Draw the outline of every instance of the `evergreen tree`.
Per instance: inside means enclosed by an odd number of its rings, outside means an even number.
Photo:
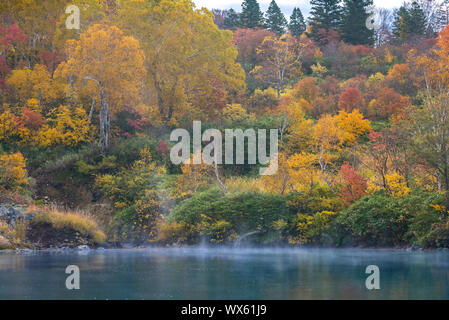
[[[409,26],[410,16],[408,11],[406,7],[402,5],[396,13],[395,18],[393,24],[393,31],[392,29],[393,34],[397,40],[399,40],[406,41],[408,38],[410,34]]]
[[[374,45],[374,30],[371,30],[366,27],[366,22],[370,15],[367,9],[373,5],[373,0],[344,0],[344,5],[343,7],[341,28],[342,38],[345,42],[355,45],[363,44],[364,45]]]
[[[338,33],[341,22],[341,8],[339,4],[341,0],[311,0],[310,5],[311,3],[310,21],[311,29],[308,35],[310,37],[319,43],[324,44],[328,42],[328,36],[334,33]]]
[[[424,11],[416,1],[413,1],[409,9],[404,5],[397,11],[395,19],[393,25],[393,34],[398,41],[402,42],[406,42],[415,36],[425,36],[427,28],[427,23]]]
[[[251,29],[263,27],[263,13],[261,12],[260,7],[257,0],[245,0],[242,4],[242,11],[240,15],[240,26],[243,28],[247,28]]]
[[[239,27],[240,21],[239,13],[235,12],[232,8],[228,10],[223,22],[223,27],[226,29],[233,30]]]
[[[287,25],[287,21],[285,17],[281,11],[275,0],[272,0],[267,11],[265,15],[265,28],[273,32],[279,36],[283,34]]]
[[[423,36],[426,34],[427,28],[427,20],[424,12],[420,5],[419,5],[417,1],[413,1],[409,10],[410,21],[409,22],[409,29],[412,35]]]
[[[299,38],[306,30],[306,26],[303,15],[300,9],[295,7],[293,10],[288,27],[290,32],[294,37]]]

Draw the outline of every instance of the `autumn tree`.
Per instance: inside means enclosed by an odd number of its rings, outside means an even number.
[[[79,88],[83,88],[93,82],[100,97],[100,144],[104,151],[109,148],[110,130],[110,110],[115,111],[123,104],[132,104],[139,101],[145,70],[144,65],[145,55],[136,39],[125,35],[121,30],[116,27],[97,24],[89,28],[85,33],[80,36],[80,40],[71,40],[67,42],[67,60],[58,67],[57,74],[67,79],[73,79],[74,85]]]
[[[258,49],[259,54],[264,57],[264,62],[260,65],[255,67],[252,72],[255,75],[276,88],[279,102],[281,98],[281,93],[285,86],[287,81],[296,77],[301,74],[301,61],[300,61],[302,46],[293,36],[287,34],[279,38],[271,36],[265,38],[262,44]]]
[[[425,163],[436,170],[438,174],[439,180],[444,187],[446,196],[445,206],[447,214],[449,206],[449,145],[448,141],[449,129],[449,93],[443,92],[438,95],[429,95],[424,102],[422,109],[418,109],[412,113],[411,120],[410,140],[414,151]]]
[[[240,65],[236,63],[237,51],[232,43],[232,32],[225,30],[221,30],[213,23],[213,14],[205,9],[196,10],[192,2],[188,0],[163,0],[156,2],[137,0],[127,0],[121,1],[118,10],[117,23],[123,30],[139,40],[146,56],[145,65],[147,72],[143,97],[144,103],[157,106],[161,118],[166,122],[174,122],[185,116],[191,117],[193,113],[201,119],[212,117],[217,114],[213,106],[209,107],[208,96],[224,95],[226,99],[231,99],[232,95],[237,94],[244,88],[244,73]]]
[[[20,152],[10,154],[0,154],[0,189],[2,196],[8,193],[13,193],[17,192],[22,193],[29,187],[30,181],[27,170],[26,165],[26,160]]]
[[[367,188],[367,183],[365,179],[357,173],[353,167],[346,161],[341,167],[339,173],[343,181],[341,186],[340,193],[346,204],[346,205],[350,205],[352,203],[356,201],[365,195],[365,191]]]
[[[340,109],[347,111],[351,111],[355,109],[362,109],[363,107],[363,100],[362,93],[356,88],[347,88],[341,95],[338,104]]]

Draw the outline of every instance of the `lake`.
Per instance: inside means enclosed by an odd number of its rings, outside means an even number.
[[[419,251],[355,249],[244,249],[222,248],[149,248],[145,249],[95,250],[85,251],[16,253],[12,252],[0,252],[0,299],[285,299],[289,300],[304,299],[449,299],[449,253],[444,251]],[[68,276],[65,272],[67,265],[77,265],[80,270],[80,290],[69,290],[64,286]],[[365,286],[366,278],[370,275],[365,273],[367,265],[378,265],[380,272],[380,290],[368,290]]]

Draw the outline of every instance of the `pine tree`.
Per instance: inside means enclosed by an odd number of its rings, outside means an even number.
[[[306,30],[306,26],[303,15],[300,9],[295,7],[293,10],[288,27],[290,32],[294,37],[299,38]]]
[[[409,10],[410,19],[409,24],[409,31],[410,29],[412,35],[420,36],[424,36],[426,34],[427,28],[427,20],[424,12],[420,5],[419,5],[417,1],[413,1]]]
[[[316,41],[322,44],[326,44],[328,41],[328,37],[333,33],[338,33],[341,22],[341,8],[339,4],[341,0],[311,0],[310,3],[311,4],[310,21],[311,29],[308,35],[310,37]]]
[[[267,11],[265,15],[265,28],[273,32],[279,36],[281,36],[285,31],[285,29],[287,25],[287,21],[285,17],[281,11],[275,0],[272,0]]]
[[[240,18],[238,13],[236,12],[231,8],[226,13],[226,15],[223,22],[223,27],[226,29],[233,30],[239,27],[240,23]]]
[[[405,41],[409,38],[410,34],[409,26],[410,16],[408,11],[406,7],[405,6],[401,6],[397,12],[396,11],[395,19],[393,23],[393,28],[392,32],[396,39],[401,41]]]
[[[341,28],[342,38],[345,42],[355,45],[363,44],[364,45],[373,45],[374,41],[374,30],[371,30],[366,27],[366,22],[370,15],[367,9],[373,5],[373,0],[344,0],[344,5],[343,7]]]
[[[263,13],[261,12],[260,7],[257,0],[245,0],[242,4],[242,11],[240,15],[240,26],[243,28],[253,29],[263,27]]]
[[[393,25],[393,34],[398,41],[402,42],[406,42],[414,37],[419,36],[425,36],[427,29],[427,21],[424,12],[420,6],[417,1],[413,1],[413,2],[408,10],[406,6],[402,6],[397,12]]]

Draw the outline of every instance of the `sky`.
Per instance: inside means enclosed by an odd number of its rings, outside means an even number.
[[[237,11],[241,11],[241,0],[193,0],[197,7],[205,7],[208,9],[227,9],[232,8]],[[302,11],[306,17],[310,9],[309,4],[310,0],[276,0],[276,2],[280,7],[284,14],[289,17],[294,7],[299,7]],[[405,0],[374,0],[376,6],[386,8],[398,8]],[[266,11],[271,0],[258,0],[262,11]]]

